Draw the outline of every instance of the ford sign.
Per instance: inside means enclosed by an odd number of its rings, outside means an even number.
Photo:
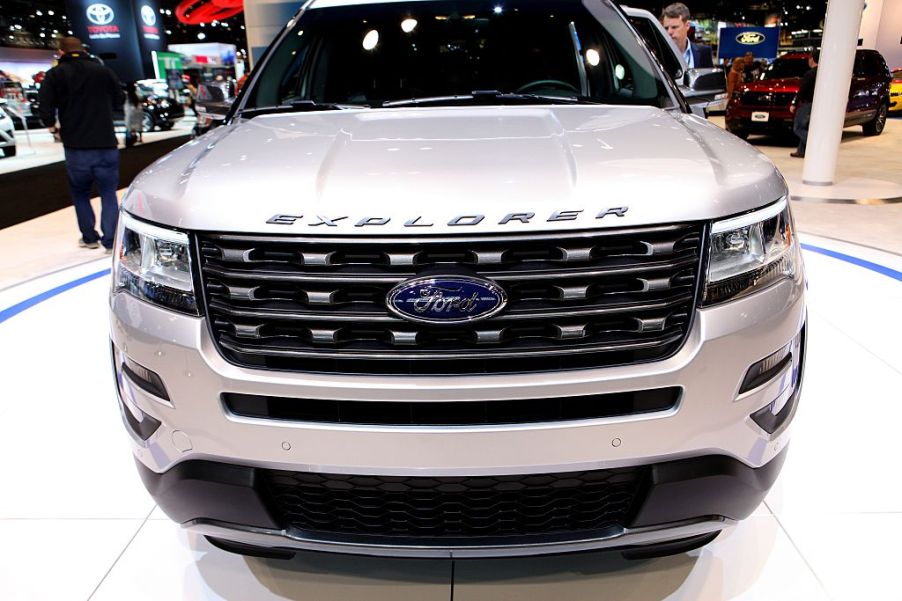
[[[502,289],[491,281],[467,276],[440,276],[418,278],[401,283],[389,292],[387,298],[387,305],[390,310],[402,318],[412,321],[433,324],[459,324],[487,318],[496,314],[503,309],[507,302],[506,295]]]
[[[735,38],[737,42],[744,45],[757,45],[763,43],[767,37],[761,33],[753,31],[747,31],[740,34]]]

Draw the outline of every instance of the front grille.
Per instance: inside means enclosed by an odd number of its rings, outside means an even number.
[[[206,235],[199,237],[199,253],[207,312],[217,346],[229,361],[245,367],[298,371],[376,374],[444,374],[526,372],[620,365],[661,359],[674,353],[685,339],[695,303],[702,242],[702,225],[691,224],[552,235],[404,239],[257,237],[238,235]],[[399,283],[423,275],[472,275],[492,280],[506,290],[509,301],[504,311],[486,320],[458,326],[434,326],[409,322],[388,312],[386,294]]]
[[[680,397],[681,388],[664,388],[658,389],[582,396],[508,400],[443,402],[439,401],[396,402],[384,401],[353,401],[293,398],[230,393],[223,393],[222,399],[229,412],[237,416],[260,419],[275,419],[302,422],[371,425],[414,426],[442,425],[455,426],[554,422],[636,415],[672,409]]]
[[[795,93],[786,93],[758,92],[746,91],[741,96],[741,103],[746,105],[776,107],[788,107],[791,103],[795,96]]]
[[[321,474],[270,470],[261,470],[263,495],[282,527],[302,529],[307,534],[415,537],[422,542],[431,538],[486,537],[587,532],[625,526],[633,513],[638,490],[647,476],[647,468],[621,468],[607,470],[546,474],[465,477],[402,477]]]

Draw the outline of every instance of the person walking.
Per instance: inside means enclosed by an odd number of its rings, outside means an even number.
[[[124,106],[124,114],[126,131],[125,142],[126,147],[132,147],[138,142],[143,142],[143,104],[135,82],[130,82],[126,88],[126,96]]]
[[[806,72],[801,81],[799,90],[790,107],[790,111],[794,114],[793,131],[799,139],[798,149],[789,155],[796,158],[804,158],[806,153],[808,132],[815,89],[819,56],[819,51],[815,50],[808,59],[810,70]]]
[[[39,92],[40,114],[43,123],[53,133],[59,133],[64,147],[67,175],[81,235],[79,246],[86,248],[98,248],[101,244],[109,254],[112,250],[113,240],[118,218],[119,151],[113,124],[113,109],[123,105],[124,95],[120,81],[113,71],[93,59],[85,50],[80,39],[66,36],[60,42],[61,55],[58,65],[48,71]],[[91,186],[96,183],[101,196],[101,235],[96,232],[96,218],[90,203]],[[59,128],[54,127],[58,118]]]

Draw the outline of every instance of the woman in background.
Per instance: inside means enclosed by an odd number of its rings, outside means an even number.
[[[727,77],[727,95],[728,101],[732,99],[734,91],[738,91],[739,88],[744,81],[745,60],[741,57],[734,58],[731,69]]]

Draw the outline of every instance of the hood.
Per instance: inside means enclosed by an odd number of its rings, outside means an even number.
[[[160,159],[136,179],[123,203],[127,211],[146,220],[190,230],[327,235],[546,231],[704,220],[740,213],[774,201],[785,193],[785,182],[768,159],[734,136],[697,117],[646,107],[605,107],[581,105],[546,107],[466,107],[336,111],[260,116],[221,127]]]
[[[743,90],[755,92],[780,92],[795,93],[799,90],[801,82],[801,78],[781,78],[783,79],[763,80],[757,80],[743,85]]]

